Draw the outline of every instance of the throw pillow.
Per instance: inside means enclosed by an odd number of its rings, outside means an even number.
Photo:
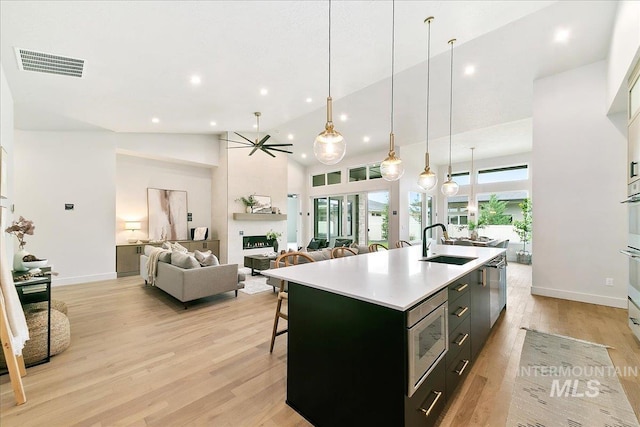
[[[185,269],[198,268],[201,266],[195,257],[182,252],[172,251],[171,254],[171,264]]]
[[[171,247],[172,251],[182,252],[183,253],[187,253],[188,251],[188,249],[177,242],[173,243],[171,243]]]
[[[195,249],[194,255],[199,264],[204,267],[207,266],[212,266],[219,265],[219,261],[216,256],[212,254],[210,250],[203,253]]]
[[[170,242],[163,242],[162,245],[162,249],[171,250],[172,250],[172,247]]]

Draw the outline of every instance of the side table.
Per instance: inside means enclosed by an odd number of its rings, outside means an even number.
[[[19,298],[23,306],[27,304],[46,301],[47,303],[47,350],[46,357],[42,360],[31,363],[25,366],[28,367],[50,362],[51,344],[51,267],[44,267],[40,269],[44,276],[38,276],[22,281],[15,281],[15,278],[26,272],[13,272],[14,281]]]

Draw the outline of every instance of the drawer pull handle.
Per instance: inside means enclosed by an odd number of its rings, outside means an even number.
[[[435,397],[432,402],[429,406],[428,409],[420,408],[418,409],[425,414],[425,417],[428,417],[435,406],[441,397],[443,393],[444,392],[436,391],[432,391],[432,394],[436,396]]]
[[[454,342],[456,345],[461,346],[466,340],[469,336],[468,332],[467,334],[466,332],[460,339],[460,335]]]
[[[639,326],[640,326],[640,322],[635,318],[630,318],[630,320],[634,325]]]
[[[466,284],[461,284],[461,285],[455,288],[456,293],[457,292],[460,292],[467,288],[468,286],[468,284],[464,283]]]
[[[460,361],[464,364],[463,365],[460,369],[456,369],[454,372],[460,376],[462,375],[469,363],[469,360],[466,360],[464,359]]]
[[[460,317],[462,316],[468,311],[469,307],[459,307],[454,313],[455,316]]]

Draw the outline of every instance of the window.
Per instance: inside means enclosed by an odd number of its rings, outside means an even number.
[[[380,163],[370,164],[371,165],[357,167],[349,169],[349,182],[354,182],[382,178],[380,170]]]
[[[349,182],[353,182],[362,181],[367,179],[367,168],[364,166],[360,167],[354,168],[353,169],[349,169]]]
[[[375,179],[382,178],[382,176],[380,170],[380,165],[378,162],[377,164],[373,164],[368,166],[369,174],[369,179]]]
[[[527,192],[523,191],[512,191],[510,192],[502,192],[490,194],[479,194],[478,199],[479,219],[486,225],[509,225],[513,223],[513,220],[521,220],[522,216],[521,209],[518,204],[528,197]]]
[[[462,172],[460,173],[452,173],[452,180],[458,184],[460,186],[469,185],[470,183],[470,176],[469,172]]]
[[[341,180],[341,171],[337,171],[335,172],[331,172],[327,174],[327,184],[330,185],[336,184],[340,184]]]
[[[422,239],[421,235],[423,227],[423,193],[409,192],[409,241],[417,241]]]
[[[448,198],[447,211],[447,218],[448,224],[459,225],[466,225],[468,221],[468,196],[456,196]]]
[[[326,174],[321,174],[312,176],[312,186],[317,187],[327,185],[340,184],[341,180],[341,171],[336,171],[334,172],[330,172]]]
[[[528,179],[528,165],[519,165],[515,166],[482,170],[478,171],[478,183],[482,184],[513,181],[526,180]]]
[[[325,174],[320,174],[322,175],[314,175],[312,178],[312,185],[313,187],[324,186],[325,184]]]

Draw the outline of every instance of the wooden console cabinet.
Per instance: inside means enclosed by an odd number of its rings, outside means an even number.
[[[160,243],[143,243],[139,244],[125,244],[116,246],[116,272],[118,277],[121,277],[139,274],[140,255],[144,254],[144,246],[149,245],[159,247],[163,244]],[[178,241],[181,245],[185,247],[191,252],[196,250],[203,251],[211,250],[216,257],[220,258],[219,240],[207,240],[205,241]]]

